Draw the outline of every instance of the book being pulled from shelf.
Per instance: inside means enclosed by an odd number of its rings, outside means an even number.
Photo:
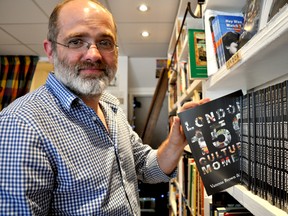
[[[239,168],[240,136],[240,127],[238,122],[240,118],[240,99],[242,95],[242,90],[238,91],[217,99],[180,113],[179,114],[182,126],[200,175],[208,195],[211,195],[230,187],[238,183],[240,179]]]

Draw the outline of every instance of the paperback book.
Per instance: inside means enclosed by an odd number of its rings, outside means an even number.
[[[233,93],[180,113],[179,114],[184,131],[187,140],[196,164],[198,170],[203,182],[205,188],[208,195],[214,194],[230,187],[238,183],[240,179],[239,168],[240,138],[240,128],[239,124],[240,116],[240,100],[243,92],[240,90]]]
[[[223,65],[238,51],[239,37],[243,30],[243,24],[244,20],[243,16],[218,15],[217,15],[213,21],[212,22],[212,26],[214,34],[216,51],[218,62],[220,67]]]
[[[244,24],[243,26],[244,30],[241,34],[239,40],[239,48],[243,47],[254,35],[258,32],[259,28],[261,13],[261,9],[264,0],[246,0],[246,4],[244,14]]]
[[[224,15],[239,16],[243,16],[243,14],[239,12],[237,13],[233,13],[221,11],[219,11],[207,9],[204,13],[205,33],[206,46],[207,64],[207,70],[208,76],[210,76],[217,72],[220,67],[218,63],[218,57],[216,53],[215,35],[212,27],[212,23],[216,16],[219,15]]]
[[[190,79],[200,79],[207,78],[207,64],[206,51],[205,34],[204,30],[198,29],[190,29],[188,30],[189,44],[189,61],[190,75]]]
[[[287,194],[288,188],[287,179],[287,163],[288,147],[287,143],[288,137],[287,133],[288,117],[287,92],[288,80],[284,82],[272,85],[262,89],[250,92],[242,97],[241,109],[242,111],[240,124],[241,132],[240,176],[241,175],[240,181],[249,190],[267,200],[272,204],[288,212],[287,209]]]

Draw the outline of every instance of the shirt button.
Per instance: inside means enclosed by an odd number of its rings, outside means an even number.
[[[97,119],[96,115],[95,117],[94,115],[92,118],[93,121],[96,121]]]

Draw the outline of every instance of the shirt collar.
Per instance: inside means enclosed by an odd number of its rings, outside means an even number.
[[[111,107],[112,110],[116,113],[118,108],[120,104],[120,102],[117,98],[106,91],[104,91],[100,99],[100,102],[106,103],[107,105]]]
[[[66,109],[70,109],[74,101],[82,101],[82,100],[68,89],[63,83],[58,80],[52,72],[50,72],[47,79],[46,84],[46,86],[51,92],[60,102]],[[102,95],[100,99],[100,102],[106,103],[111,107],[114,112],[117,112],[117,107],[118,107],[120,103],[118,99],[112,95],[105,91]]]

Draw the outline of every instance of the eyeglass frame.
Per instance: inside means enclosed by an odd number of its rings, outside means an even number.
[[[84,47],[86,47],[88,51],[92,45],[95,45],[97,49],[100,53],[104,52],[105,53],[111,53],[115,51],[115,48],[118,48],[118,45],[113,42],[109,41],[113,45],[113,49],[110,51],[104,49],[100,47],[99,49],[99,44],[104,43],[102,42],[106,40],[102,40],[100,41],[95,43],[91,43],[87,41],[81,39],[77,39],[77,41],[81,41],[83,44],[83,46],[79,47],[73,47],[75,48],[69,47],[72,45],[70,44],[69,43],[70,43],[73,41],[68,42],[68,43],[68,44],[64,44],[59,42],[55,40],[49,40],[53,43],[56,43],[57,44],[68,48],[72,50],[79,50]],[[86,44],[87,46],[84,45]]]

